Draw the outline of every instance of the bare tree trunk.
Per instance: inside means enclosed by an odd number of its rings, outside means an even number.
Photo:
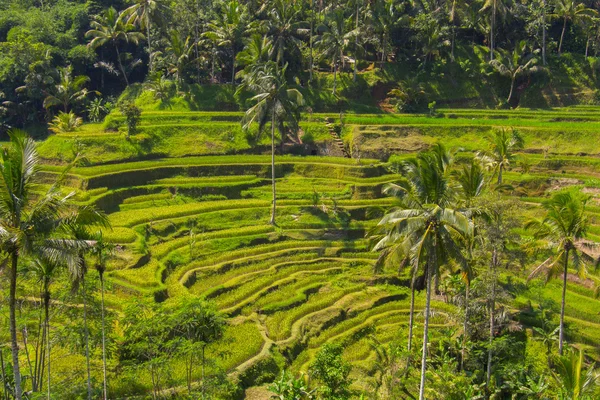
[[[354,63],[353,78],[353,82],[356,82],[357,78],[357,74],[358,54],[358,38],[357,31],[358,33],[359,15],[359,3],[357,0],[356,9],[355,31],[355,56]]]
[[[272,210],[270,222],[271,225],[275,225],[276,205],[276,182],[275,159],[275,108],[273,104],[271,124],[271,147],[272,155],[271,153],[272,181]]]
[[[336,95],[337,79],[337,61],[334,57],[334,73],[333,90],[333,95]]]
[[[588,55],[590,41],[590,38],[588,37],[586,43],[585,56],[587,59]]]
[[[202,346],[201,356],[202,358],[201,362],[202,370],[201,375],[202,373],[202,378],[201,376],[202,382],[202,399],[205,399],[205,346]]]
[[[51,358],[50,329],[49,307],[50,303],[50,292],[46,291],[44,302],[45,314],[46,343],[47,361],[47,399],[50,400],[51,398]]]
[[[6,371],[2,349],[0,347],[0,365],[2,376],[2,383],[3,381],[2,390],[2,397],[4,400],[8,400],[9,398],[9,389],[7,388]]]
[[[412,347],[413,332],[414,320],[414,313],[415,291],[415,282],[414,278],[412,279],[411,280],[411,298],[410,302],[409,321],[408,344],[407,349],[410,354]]]
[[[570,250],[571,249],[567,248],[565,254],[563,277],[562,297],[561,304],[560,324],[559,333],[559,355],[563,356],[564,336],[565,338],[564,329],[564,322],[566,299],[566,294],[568,271],[568,259]]]
[[[492,286],[492,290],[490,304],[489,336],[488,349],[487,371],[486,380],[486,388],[489,394],[489,389],[491,377],[493,351],[492,347],[493,343],[495,327],[495,308],[496,286],[496,276],[497,256],[497,252],[495,248],[492,255],[491,272]]]
[[[543,20],[542,23],[542,58],[543,64],[545,67],[546,63],[546,37],[547,33],[546,24],[546,0],[543,0],[542,5],[543,6],[542,15]]]
[[[490,24],[490,59],[494,61],[494,39],[496,15],[496,0],[494,0],[492,8],[492,16]]]
[[[17,277],[18,253],[17,251],[13,251],[11,258],[11,270],[9,296],[9,327],[11,338],[11,351],[13,364],[14,386],[14,394],[15,400],[22,400],[21,376],[19,362],[19,348],[17,335],[16,318],[16,289]]]
[[[432,287],[432,278],[433,270],[432,265],[428,265],[427,279],[426,303],[424,324],[423,343],[422,351],[421,372],[419,392],[419,400],[424,400],[425,390],[425,386],[426,372],[427,364],[426,364],[428,348],[428,333],[430,313],[430,307]]]
[[[87,388],[88,400],[92,400],[91,374],[90,362],[89,341],[89,332],[87,320],[87,307],[86,290],[85,277],[83,277],[82,282],[83,306],[84,327],[85,345],[86,366],[87,372]]]
[[[558,51],[558,55],[562,53],[562,49],[563,41],[566,29],[567,21],[567,16],[565,16],[560,40]]]
[[[236,58],[236,51],[234,46],[233,48],[232,67],[232,77],[231,81],[232,85],[235,85],[235,76]]]
[[[102,350],[103,372],[103,400],[107,400],[108,396],[107,391],[107,371],[106,348],[105,323],[105,304],[104,299],[105,289],[104,282],[103,273],[100,273],[101,293],[101,319],[102,341]]]
[[[503,166],[501,165],[499,166],[498,177],[498,182],[497,180],[498,185],[502,184],[503,180]]]
[[[148,11],[146,14],[147,22],[146,20],[147,36],[148,43],[149,63],[149,72],[153,72],[153,62],[152,51],[151,40],[150,21],[150,17]]]
[[[310,31],[309,46],[310,50],[309,63],[309,81],[312,82],[313,76],[313,41],[314,19],[314,0],[311,0],[311,12]]]
[[[511,78],[511,85],[509,94],[507,99],[507,103],[510,107],[510,102],[512,98],[513,94],[516,77],[514,76],[512,77]]]
[[[28,345],[28,331],[26,326],[24,326],[22,330],[22,338],[28,366],[32,384],[32,390],[33,392],[37,392],[37,383],[35,371],[32,365]]]
[[[463,327],[463,337],[461,353],[461,357],[460,370],[464,370],[464,363],[466,355],[466,345],[468,337],[468,315],[469,307],[468,309],[469,303],[470,281],[466,282],[465,295],[465,313]]]
[[[118,64],[122,74],[125,80],[127,86],[129,86],[129,82],[128,77],[123,66],[120,55],[120,52],[117,45],[115,43],[115,49],[116,51]]]

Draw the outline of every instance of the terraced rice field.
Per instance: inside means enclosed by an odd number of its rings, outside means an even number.
[[[443,110],[443,119],[418,116],[346,116],[342,137],[348,145],[358,140],[368,158],[279,156],[277,168],[278,211],[276,227],[268,225],[270,205],[269,155],[197,155],[211,152],[203,148],[186,148],[187,157],[163,157],[158,153],[154,159],[99,164],[95,162],[73,169],[68,184],[77,189],[77,199],[82,203],[97,205],[108,213],[113,228],[105,237],[121,246],[107,274],[110,288],[106,303],[118,310],[122,298],[149,297],[161,302],[170,297],[193,295],[210,299],[231,317],[227,335],[229,356],[221,358],[220,366],[252,383],[252,367],[267,368],[275,349],[289,361],[294,370],[305,370],[321,345],[330,342],[343,342],[346,358],[354,364],[353,375],[372,376],[375,359],[366,337],[373,334],[382,343],[405,337],[410,298],[406,282],[394,269],[373,273],[377,254],[371,251],[366,234],[394,200],[382,196],[382,186],[401,178],[391,173],[377,154],[391,149],[404,157],[437,141],[461,149],[458,160],[486,146],[485,136],[494,126],[523,129],[527,147],[505,179],[515,188],[511,195],[521,202],[523,217],[539,214],[539,203],[554,190],[578,184],[594,197],[590,207],[591,239],[600,239],[600,108],[582,107],[560,110],[528,111]],[[599,350],[594,338],[600,337],[600,302],[594,299],[590,287],[600,282],[595,272],[584,282],[570,282],[567,313],[572,339]],[[197,128],[210,123],[215,129],[238,126],[239,113],[154,113],[144,116],[142,127],[158,126],[176,131],[186,124]],[[451,328],[456,324],[456,309],[439,298],[434,301],[433,331]],[[533,289],[524,288],[516,295],[515,308],[537,303]],[[90,129],[79,136],[80,140],[106,140],[107,133]],[[510,283],[523,282],[531,265],[511,271]],[[555,283],[539,288],[548,298],[559,301]],[[307,124],[317,131],[329,115],[314,115]],[[44,168],[48,174],[56,174],[62,167],[50,163]],[[417,310],[423,307],[424,295],[417,296]],[[325,149],[329,140],[317,141]],[[222,349],[217,346],[211,350],[215,355]],[[422,316],[417,315],[417,330]]]

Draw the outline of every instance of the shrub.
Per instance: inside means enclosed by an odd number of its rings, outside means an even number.
[[[136,133],[138,124],[142,113],[141,109],[137,107],[134,103],[130,102],[124,102],[119,106],[120,112],[126,117],[127,131],[127,137],[129,138],[131,135]]]
[[[84,120],[80,117],[78,117],[72,112],[66,113],[61,111],[58,115],[54,117],[52,121],[49,125],[49,130],[56,134],[61,133],[67,133],[76,131],[82,124]]]

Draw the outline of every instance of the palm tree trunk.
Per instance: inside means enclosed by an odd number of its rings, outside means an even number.
[[[4,361],[3,352],[1,348],[0,350],[0,368],[2,379],[3,384],[2,387],[2,397],[4,400],[8,400],[9,392],[8,394],[9,391],[7,387],[6,370]]]
[[[562,52],[562,46],[565,33],[566,29],[567,21],[567,16],[565,16],[564,19],[562,31],[560,41],[559,43],[558,54],[561,54]]]
[[[202,399],[206,398],[205,397],[205,346],[202,346],[201,356],[202,358],[201,363],[202,369],[201,373],[202,375],[201,380],[202,378],[202,389],[201,387],[202,393]]]
[[[559,355],[563,356],[564,336],[564,320],[566,300],[566,292],[568,272],[568,260],[570,248],[567,248],[565,254],[564,268],[563,275],[563,285],[562,290],[561,309],[560,319],[559,338]]]
[[[232,67],[232,73],[231,84],[234,85],[235,83],[235,75],[236,57],[236,51],[234,46],[233,48]]]
[[[276,205],[276,183],[275,160],[275,105],[273,105],[271,124],[271,152],[272,186],[272,210],[270,222],[271,225],[275,225]]]
[[[84,326],[85,346],[86,365],[87,373],[87,384],[88,400],[92,400],[91,374],[90,362],[89,341],[89,332],[87,320],[87,304],[86,293],[85,276],[82,280],[83,307]]]
[[[543,64],[545,67],[546,63],[546,37],[547,33],[546,24],[546,0],[543,0],[542,4],[543,8],[542,13],[542,58]]]
[[[358,52],[358,35],[356,35],[356,34],[358,30],[359,18],[359,3],[357,0],[356,9],[355,31],[355,50],[354,61],[353,78],[353,82],[356,82],[357,78],[357,74]]]
[[[496,1],[494,0],[492,8],[492,16],[490,24],[490,59],[494,61],[494,32],[495,28],[496,12]]]
[[[152,51],[151,40],[150,23],[150,19],[149,12],[147,12],[146,15],[146,19],[147,19],[146,23],[147,33],[148,46],[149,60],[149,71],[152,72],[153,70],[153,62]]]
[[[497,252],[494,248],[492,256],[491,268],[492,282],[492,290],[490,304],[489,336],[488,349],[487,371],[486,380],[486,389],[489,391],[491,376],[493,350],[492,348],[494,336],[495,326],[495,308],[496,286],[496,278]]]
[[[47,372],[47,399],[50,400],[51,398],[51,375],[50,377],[51,369],[51,361],[50,357],[51,353],[50,336],[50,322],[49,313],[50,299],[51,295],[47,284],[44,291],[44,322],[46,333]]]
[[[314,18],[314,0],[311,0],[311,9],[310,7],[311,13],[310,27],[309,48],[309,82],[312,82],[313,76],[313,40]]]
[[[333,90],[333,95],[336,95],[337,77],[337,61],[334,57],[333,63],[334,61],[334,73]]]
[[[428,333],[430,313],[430,303],[431,301],[433,266],[429,265],[426,273],[427,277],[426,303],[424,324],[423,339],[422,355],[421,368],[421,373],[419,393],[419,400],[424,400],[425,389],[426,367],[427,354],[428,348]]]
[[[585,56],[587,59],[588,55],[590,41],[590,38],[588,37],[586,43]]]
[[[511,78],[511,85],[509,94],[507,99],[507,103],[510,107],[510,102],[512,98],[513,94],[516,77],[514,76],[512,77]]]
[[[499,166],[498,175],[498,182],[497,180],[498,185],[501,185],[503,181],[503,166],[501,165]]]
[[[466,285],[465,292],[465,313],[463,327],[463,337],[461,353],[461,357],[460,370],[463,371],[464,369],[464,363],[466,355],[466,345],[468,337],[468,318],[469,304],[470,284],[469,280]]]
[[[129,81],[126,73],[121,60],[120,53],[118,47],[115,42],[115,49],[116,51],[118,64],[122,74],[125,80],[127,86],[129,86]]]
[[[22,400],[21,376],[19,362],[19,348],[17,335],[16,318],[16,289],[17,277],[18,253],[17,251],[13,251],[11,258],[11,270],[9,296],[9,327],[11,339],[11,349],[13,365],[14,385],[14,394],[15,400]]]
[[[103,275],[103,273],[100,273],[101,293],[101,320],[102,342],[102,350],[103,372],[103,400],[107,400],[108,397],[107,392],[107,371],[106,348],[105,323],[105,303],[104,299],[105,289]]]
[[[411,295],[410,306],[409,317],[408,342],[407,349],[410,354],[412,347],[413,330],[414,320],[414,313],[415,291],[415,284],[414,279],[411,279]]]

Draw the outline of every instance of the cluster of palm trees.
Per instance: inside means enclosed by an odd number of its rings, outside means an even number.
[[[90,259],[96,259],[96,268],[100,275],[103,290],[103,275],[106,259],[111,247],[102,240],[101,229],[108,227],[108,221],[104,215],[93,207],[75,205],[72,200],[74,193],[65,193],[61,186],[68,169],[47,190],[41,184],[40,165],[35,143],[25,132],[14,130],[10,134],[10,146],[3,148],[0,163],[0,252],[3,261],[0,271],[4,273],[9,283],[9,325],[13,375],[14,379],[12,391],[16,400],[24,399],[19,355],[20,351],[17,315],[17,291],[18,283],[25,270],[30,270],[39,281],[41,289],[40,294],[40,323],[41,339],[39,345],[41,350],[36,360],[37,380],[32,377],[33,391],[42,391],[44,374],[47,380],[48,399],[51,393],[50,374],[50,328],[51,286],[61,269],[67,270],[72,282],[81,288],[85,299],[87,265]],[[87,305],[84,300],[83,305],[87,363],[88,398],[91,398],[91,389],[89,363],[88,329],[86,317]],[[106,398],[106,374],[104,374],[104,398]],[[103,350],[105,336],[103,323]],[[6,378],[6,370],[1,373]]]
[[[400,183],[387,185],[386,193],[397,198],[398,206],[388,212],[371,233],[375,250],[382,253],[379,261],[409,269],[411,286],[411,305],[409,323],[408,351],[411,352],[414,315],[414,299],[417,282],[425,282],[426,296],[424,315],[420,387],[419,398],[424,400],[425,394],[431,308],[431,297],[437,290],[440,278],[446,273],[461,276],[465,283],[464,299],[460,302],[464,307],[464,325],[462,353],[464,359],[469,326],[469,289],[473,278],[477,273],[475,254],[488,259],[488,276],[491,276],[491,287],[487,304],[489,316],[489,338],[486,385],[489,389],[493,366],[493,341],[497,330],[496,323],[497,269],[506,257],[502,255],[507,250],[510,231],[505,221],[508,217],[502,207],[496,207],[484,193],[504,190],[503,174],[514,160],[516,150],[522,147],[522,139],[516,131],[499,131],[491,139],[491,151],[478,153],[471,161],[455,168],[452,154],[439,145],[397,165],[404,178]],[[532,272],[531,278],[544,271],[548,279],[562,273],[563,285],[559,332],[559,355],[563,355],[565,338],[564,319],[567,280],[570,260],[581,275],[585,275],[585,266],[594,262],[588,250],[593,245],[583,240],[587,227],[585,212],[586,199],[581,193],[568,191],[558,193],[542,204],[547,213],[543,219],[528,221],[526,225],[536,240],[526,243],[528,249],[552,248],[556,253]]]
[[[174,11],[183,19],[168,22],[169,6],[161,0],[135,0],[133,5],[119,13],[112,7],[96,17],[85,36],[91,39],[89,46],[95,49],[107,46],[115,50],[119,73],[127,85],[129,70],[122,61],[131,60],[131,55],[120,50],[128,43],[135,44],[146,41],[150,72],[158,69],[173,76],[178,83],[195,78],[199,82],[206,69],[212,82],[218,81],[217,69],[230,71],[229,82],[235,83],[237,66],[243,62],[238,56],[255,43],[254,35],[267,38],[271,44],[270,57],[280,65],[290,64],[288,73],[300,76],[307,69],[311,80],[321,60],[329,65],[334,75],[334,94],[337,71],[349,63],[353,64],[354,80],[360,59],[383,64],[393,59],[411,56],[410,52],[424,63],[440,57],[454,60],[457,41],[462,38],[480,38],[489,49],[490,61],[495,59],[499,42],[507,48],[522,47],[521,41],[529,42],[531,48],[541,48],[543,64],[546,64],[547,47],[551,41],[547,31],[554,21],[562,26],[557,52],[563,52],[566,32],[570,24],[585,32],[586,56],[597,40],[600,26],[596,10],[577,0],[533,0],[526,10],[522,4],[508,0],[418,0],[411,1],[385,0],[340,2],[276,0],[266,2],[231,0],[208,2],[199,0],[182,2]],[[517,37],[510,32],[511,19],[523,18],[523,25],[527,25],[528,37]],[[116,73],[116,68],[106,61],[101,66]],[[506,37],[499,37],[500,28],[504,28]]]

